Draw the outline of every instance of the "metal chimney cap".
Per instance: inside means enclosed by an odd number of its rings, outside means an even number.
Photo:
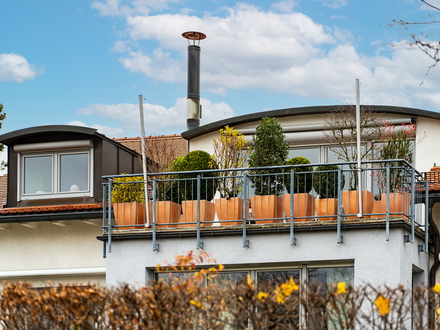
[[[206,35],[204,33],[193,31],[190,31],[183,33],[182,36],[187,39],[192,40],[202,40],[206,38]]]

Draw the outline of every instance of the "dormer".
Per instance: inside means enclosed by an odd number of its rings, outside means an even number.
[[[135,151],[99,133],[94,128],[64,125],[49,125],[23,129],[0,135],[0,142],[8,146],[8,194],[6,207],[17,207],[90,203],[102,202],[102,176],[123,173],[142,173],[142,168],[139,160],[140,155]]]

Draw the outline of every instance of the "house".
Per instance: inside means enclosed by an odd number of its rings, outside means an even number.
[[[311,204],[290,197],[287,185],[282,197],[286,207],[275,216],[264,215],[257,219],[256,210],[251,210],[254,192],[249,170],[237,171],[236,176],[245,183],[238,196],[249,202],[234,205],[208,194],[203,187],[216,180],[210,172],[195,172],[182,179],[167,175],[150,177],[149,182],[152,192],[149,208],[149,227],[128,228],[119,222],[114,222],[112,213],[105,213],[106,229],[98,239],[105,242],[107,250],[107,286],[115,286],[124,283],[141,286],[165,276],[156,272],[156,265],[186,251],[201,249],[211,254],[217,261],[225,266],[224,277],[239,281],[249,274],[255,281],[263,281],[269,278],[294,278],[301,281],[317,281],[323,284],[342,281],[357,285],[365,284],[396,286],[402,284],[409,287],[424,283],[433,285],[440,278],[438,257],[440,238],[438,230],[440,215],[437,203],[439,195],[437,170],[429,171],[440,162],[440,152],[433,148],[440,137],[440,114],[418,109],[388,106],[370,106],[386,121],[400,129],[414,122],[417,126],[415,141],[422,139],[415,147],[414,166],[406,164],[399,174],[405,177],[400,186],[380,191],[373,175],[377,169],[369,162],[362,163],[363,205],[360,211],[358,194],[351,198],[356,201],[354,210],[342,200],[344,194],[350,195],[348,184],[340,184],[336,201],[336,213],[326,218],[317,213],[318,194],[310,195]],[[351,169],[347,164],[338,160],[325,138],[325,115],[334,110],[336,106],[316,106],[267,111],[231,118],[188,130],[181,135],[188,140],[189,151],[202,150],[213,153],[213,138],[219,137],[219,129],[227,125],[242,131],[250,142],[262,117],[275,117],[281,125],[290,148],[289,157],[304,156],[314,164],[336,163],[339,169],[332,172],[349,178]],[[215,219],[211,221],[205,217],[209,212],[204,200],[231,205],[230,210],[238,210],[238,221],[224,222],[217,208]],[[189,188],[193,196],[198,194],[193,203],[195,218],[189,222],[182,193],[188,186],[197,188]],[[291,211],[301,203],[309,205],[312,213],[302,214]],[[286,182],[289,174],[282,173],[275,180]],[[383,162],[380,172],[387,173],[387,162]],[[162,204],[171,201],[176,202],[165,209]],[[363,141],[367,145],[373,141]],[[397,198],[401,203],[397,208]],[[355,213],[363,213],[359,218]],[[399,191],[397,196],[392,191]]]
[[[356,285],[364,284],[412,287],[423,283],[433,285],[439,276],[440,235],[438,229],[440,215],[437,207],[439,175],[435,167],[440,161],[440,153],[433,149],[440,137],[440,114],[418,109],[388,106],[369,106],[385,121],[401,131],[407,124],[416,124],[415,147],[414,164],[386,160],[362,161],[361,166],[338,159],[338,150],[330,147],[325,135],[327,128],[324,117],[335,110],[335,106],[302,107],[260,112],[227,119],[201,126],[202,110],[200,103],[200,41],[207,37],[202,32],[190,31],[182,34],[188,41],[187,131],[181,134],[188,142],[188,151],[200,150],[213,154],[213,139],[219,136],[219,130],[227,125],[241,131],[250,143],[263,117],[275,117],[281,125],[290,149],[289,157],[302,156],[308,158],[313,166],[304,164],[287,167],[226,171],[210,170],[179,173],[152,173],[142,188],[137,181],[130,185],[122,177],[105,176],[109,204],[104,216],[103,234],[98,237],[106,251],[107,265],[106,282],[109,287],[125,283],[140,287],[153,280],[168,279],[168,275],[156,271],[156,266],[166,260],[172,262],[173,256],[186,251],[201,249],[209,253],[225,267],[219,279],[239,282],[249,276],[258,283],[273,279],[282,281],[291,277],[298,281],[318,282],[324,285],[340,281]],[[130,203],[112,203],[111,191],[128,191],[132,193]],[[218,188],[222,183],[234,188],[231,195],[221,196]],[[369,148],[377,140],[363,136],[363,148]],[[268,190],[275,186],[276,195],[262,195],[262,185]],[[318,165],[334,163],[331,169]],[[172,276],[182,276],[178,270]],[[204,263],[199,267],[210,267]]]
[[[48,280],[54,283],[64,282],[93,283],[104,286],[106,280],[106,261],[103,257],[102,245],[95,238],[102,233],[103,203],[103,183],[102,176],[124,173],[138,173],[142,170],[137,152],[99,133],[95,129],[83,127],[62,125],[50,125],[23,129],[0,135],[0,141],[8,146],[8,175],[0,178],[0,188],[6,188],[2,181],[7,180],[7,197],[0,213],[0,239],[2,248],[0,254],[0,281],[27,281],[36,286],[45,285]]]
[[[186,140],[181,137],[181,135],[174,134],[174,135],[151,136],[145,137],[145,152],[147,156],[151,161],[151,165],[148,169],[149,172],[162,172],[166,170],[170,163],[172,161],[178,157],[181,157],[187,154],[188,150],[188,144]],[[123,138],[114,138],[113,140],[129,148],[134,150],[140,154],[142,154],[142,142],[141,137],[125,137]]]

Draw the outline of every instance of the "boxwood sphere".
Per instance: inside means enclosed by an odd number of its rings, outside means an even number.
[[[313,172],[313,166],[303,166],[299,167],[286,168],[286,171],[290,172],[291,170],[295,170],[294,177],[294,193],[308,193],[312,188],[312,173],[308,174],[299,174],[302,172]],[[307,158],[298,156],[293,158],[289,159],[286,165],[299,165],[310,164],[310,162]],[[290,185],[291,177],[289,173],[286,177],[285,186],[288,194],[290,192]]]
[[[176,163],[175,171],[198,171],[216,169],[217,167],[213,161],[210,154],[201,150],[196,150],[190,152]],[[197,174],[201,176],[201,183],[200,198],[203,200],[212,200],[218,185],[218,179],[213,179],[219,175],[216,173],[196,173],[180,174],[175,175],[179,179],[186,179],[197,178]],[[189,180],[185,182],[181,181],[179,191],[180,189],[181,200],[197,200],[197,180]]]
[[[338,172],[320,172],[323,171],[338,171],[338,165],[323,165],[316,168],[313,180],[313,186],[315,191],[319,194],[321,198],[338,198]],[[342,183],[341,187],[344,187],[345,183],[345,177],[342,173]]]

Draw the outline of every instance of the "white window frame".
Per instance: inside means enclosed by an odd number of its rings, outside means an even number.
[[[60,150],[40,152],[25,152],[16,154],[18,158],[17,177],[17,201],[26,200],[36,200],[54,198],[59,198],[82,197],[93,196],[93,184],[94,180],[93,173],[93,148],[88,149],[68,150]],[[52,193],[30,194],[24,194],[24,160],[28,157],[37,157],[40,156],[52,156]],[[68,192],[61,192],[60,189],[61,162],[60,160],[62,155],[72,155],[75,154],[88,154],[88,188],[89,189],[75,192],[66,191]]]

